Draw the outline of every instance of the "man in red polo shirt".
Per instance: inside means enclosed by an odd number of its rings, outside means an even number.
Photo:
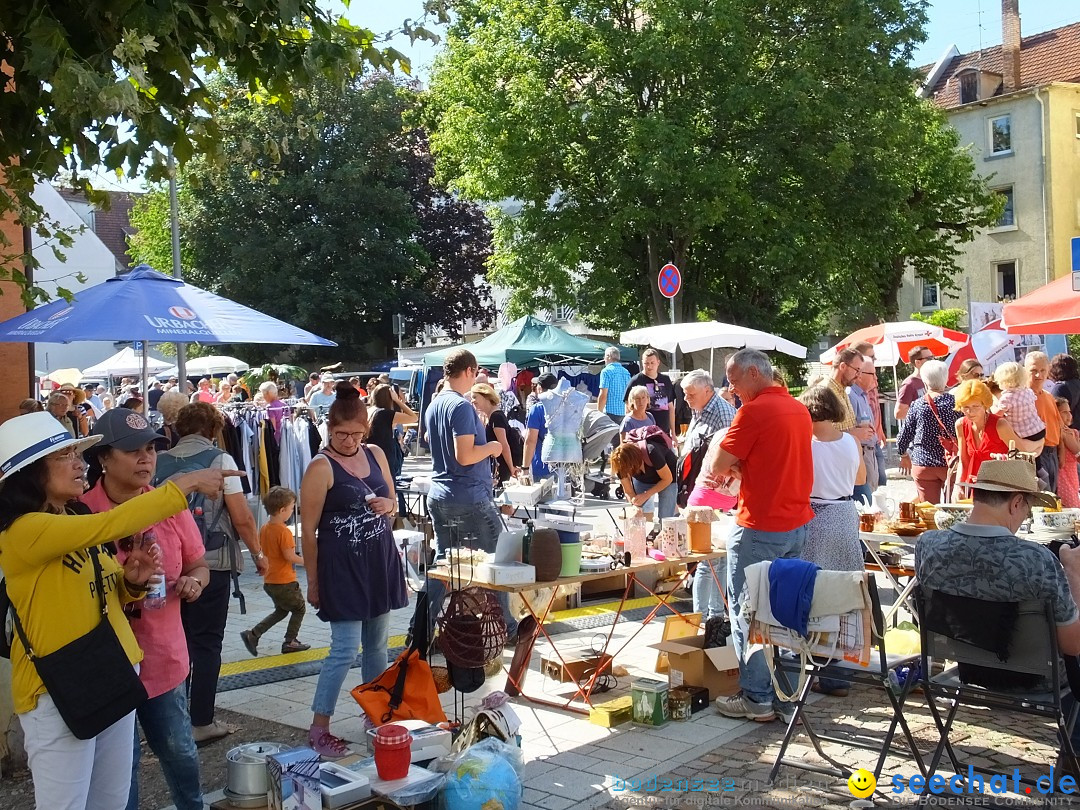
[[[811,452],[812,422],[807,409],[784,388],[774,383],[772,366],[767,356],[757,350],[743,349],[730,357],[726,370],[728,381],[743,403],[720,446],[719,454],[709,471],[707,483],[715,488],[732,475],[742,477],[735,524],[727,543],[727,568],[734,647],[740,661],[740,695],[717,698],[717,709],[722,715],[766,722],[776,718],[775,694],[764,655],[759,649],[744,661],[748,624],[742,614],[739,597],[745,584],[745,567],[766,560],[799,557],[805,540],[807,523],[814,517],[809,503],[814,471]]]

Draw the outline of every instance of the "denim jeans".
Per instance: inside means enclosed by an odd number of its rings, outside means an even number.
[[[887,485],[887,474],[885,464],[884,448],[880,443],[875,446],[875,452],[877,459],[877,487],[882,487]]]
[[[497,509],[492,501],[468,504],[455,503],[444,501],[428,501],[428,509],[435,531],[438,557],[443,558],[451,547],[471,547],[493,553],[503,524]],[[429,642],[433,636],[435,620],[442,608],[447,588],[446,583],[440,580],[429,578],[424,587],[428,597],[428,617],[427,638]],[[502,609],[508,637],[516,636],[518,623],[509,611],[509,598],[506,592],[495,591],[495,595]],[[416,617],[415,612],[410,625],[410,637]]]
[[[692,591],[693,603],[693,612],[701,614],[703,622],[715,617],[723,617],[725,613],[725,606],[721,592],[719,583],[723,582],[724,572],[717,570],[717,560],[699,562],[694,574]]]
[[[659,501],[659,511],[655,513],[657,520],[667,517],[674,517],[676,513],[677,485],[673,480],[669,486],[661,490],[658,494],[651,497],[641,508],[647,514],[655,512],[654,508],[657,498]],[[631,481],[635,493],[640,494],[654,486],[641,482],[633,477]]]
[[[387,653],[389,633],[390,613],[388,612],[376,617],[362,621],[330,621],[331,637],[330,650],[322,666],[317,683],[312,708],[314,713],[329,716],[334,714],[336,703],[348,672],[353,664],[358,648],[362,647],[361,677],[364,683],[370,682],[384,672],[388,664]]]
[[[149,700],[136,710],[136,714],[150,748],[159,761],[172,798],[177,810],[203,810],[203,796],[200,783],[199,759],[188,712],[185,685],[181,684],[175,688]],[[140,755],[139,733],[136,727],[134,737],[134,755],[131,774],[131,784],[126,810],[139,810],[139,792],[138,779]]]
[[[776,699],[763,651],[757,650],[744,660],[747,647],[748,623],[742,612],[741,597],[745,582],[745,568],[760,561],[799,557],[807,535],[806,525],[784,532],[771,532],[752,529],[736,525],[732,530],[727,545],[727,569],[732,616],[732,639],[734,648],[740,662],[740,688],[747,697],[757,703],[770,704]]]
[[[872,495],[874,487],[868,483],[854,486],[853,495],[853,499],[857,504],[861,502],[867,506],[873,503]]]

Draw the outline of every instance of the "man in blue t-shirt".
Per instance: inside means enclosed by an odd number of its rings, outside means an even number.
[[[543,405],[538,402],[528,412],[526,425],[527,433],[523,453],[523,463],[530,463],[530,468],[533,480],[537,481],[552,474],[549,468],[543,461],[541,449],[547,432],[546,415]],[[551,373],[546,373],[538,376],[535,383],[542,393],[554,389],[558,381],[555,375]]]
[[[487,442],[485,428],[472,404],[463,397],[474,384],[478,369],[476,357],[467,349],[455,349],[446,356],[443,367],[446,386],[426,410],[425,423],[432,457],[433,471],[427,506],[436,537],[438,557],[445,557],[449,549],[468,547],[493,553],[503,522],[493,500],[493,473],[491,460],[502,454],[502,445],[499,441]],[[447,586],[441,580],[429,579],[425,588],[428,595],[428,636],[430,640],[436,617],[441,609]],[[508,638],[516,638],[517,623],[509,613],[507,593],[500,591],[497,595],[506,619]]]

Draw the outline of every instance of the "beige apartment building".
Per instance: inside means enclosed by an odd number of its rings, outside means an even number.
[[[958,257],[960,292],[951,297],[909,273],[898,295],[899,317],[944,307],[966,307],[968,299],[977,302],[1009,301],[1072,271],[1070,239],[1080,235],[1080,23],[1021,38],[1017,0],[1003,0],[1003,45],[963,55],[952,48],[929,70],[920,94],[944,108],[979,170],[1007,200],[1004,213],[996,226],[979,232]]]

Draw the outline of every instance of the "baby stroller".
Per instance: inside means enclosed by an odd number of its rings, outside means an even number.
[[[602,499],[608,499],[611,478],[605,474],[588,472],[589,463],[600,460],[608,449],[614,436],[619,433],[619,426],[605,413],[594,410],[586,410],[581,428],[583,465],[585,469],[583,483],[588,495]]]

